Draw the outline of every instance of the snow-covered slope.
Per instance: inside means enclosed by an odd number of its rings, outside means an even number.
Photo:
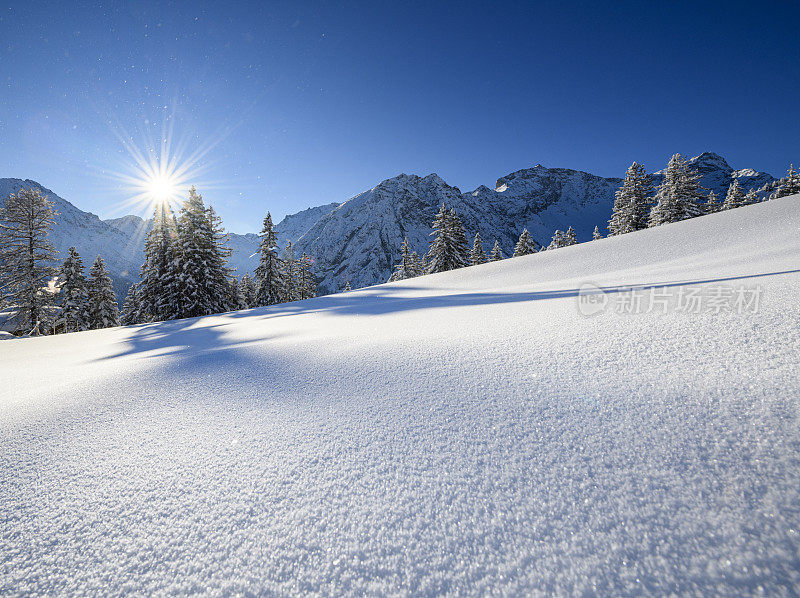
[[[301,302],[198,319],[7,342],[0,344],[0,501],[0,594],[180,593],[297,595],[430,594],[567,595],[788,595],[800,593],[800,273],[800,197],[794,196],[578,246]],[[757,297],[759,303],[736,306],[738,296]]]

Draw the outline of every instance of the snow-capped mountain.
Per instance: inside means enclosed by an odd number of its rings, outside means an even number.
[[[128,286],[137,278],[141,262],[143,243],[136,242],[136,237],[128,232],[121,230],[102,220],[95,214],[83,211],[35,181],[10,178],[0,178],[0,204],[4,204],[6,198],[24,188],[32,188],[37,189],[54,203],[57,213],[50,239],[58,252],[57,258],[60,262],[65,258],[70,247],[74,246],[82,257],[87,273],[97,255],[101,255],[113,277],[115,291],[119,295],[127,291]]]
[[[538,243],[547,245],[555,229],[574,228],[580,241],[589,240],[596,225],[604,234],[616,191],[623,180],[619,178],[607,178],[575,170],[538,166],[517,171],[497,179],[494,190],[482,185],[473,192],[462,193],[434,174],[424,177],[402,174],[384,181],[372,189],[356,196],[324,216],[296,242],[297,249],[315,257],[321,292],[337,292],[349,282],[353,288],[371,285],[386,279],[397,261],[402,240],[407,237],[412,248],[422,255],[429,246],[431,220],[443,202],[457,210],[467,231],[470,243],[476,231],[482,235],[486,252],[498,241],[506,255],[510,255],[522,229],[526,227]],[[733,176],[737,177],[744,189],[759,188],[774,179],[771,175],[750,170],[734,171],[721,156],[707,151],[689,161],[702,175],[701,184],[724,198]],[[664,175],[659,172],[654,175],[654,182],[659,185]]]
[[[432,221],[442,202],[456,209],[464,224],[470,241],[476,232],[480,232],[487,253],[497,239],[506,255],[510,255],[522,229],[527,228],[538,243],[548,244],[554,230],[573,226],[580,241],[588,240],[595,225],[604,233],[620,178],[607,178],[575,170],[538,165],[500,177],[492,188],[481,186],[473,191],[464,193],[434,174],[423,177],[405,174],[388,179],[343,203],[332,203],[307,209],[285,217],[275,228],[281,249],[291,239],[298,255],[304,251],[314,258],[320,293],[337,292],[349,282],[354,289],[386,281],[397,259],[404,236],[418,253],[425,254],[429,245]],[[105,258],[120,295],[136,277],[144,258],[144,240],[150,223],[136,215],[102,221],[93,214],[84,212],[34,181],[0,178],[0,199],[26,186],[38,187],[54,201],[59,212],[53,234],[54,245],[63,254],[73,244],[88,263],[99,253]],[[759,188],[775,179],[771,175],[750,169],[735,170],[719,155],[707,151],[689,161],[703,176],[700,184],[723,197],[733,177],[737,178],[744,189]],[[253,272],[257,264],[258,234],[252,233],[243,235],[231,233],[229,243],[232,250],[231,263],[238,274]],[[663,176],[661,171],[654,173],[654,183],[659,184]],[[254,223],[254,230],[261,230],[261,221]]]

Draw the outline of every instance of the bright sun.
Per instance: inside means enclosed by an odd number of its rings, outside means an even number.
[[[149,193],[154,201],[160,202],[164,202],[169,200],[178,194],[178,184],[176,180],[169,176],[161,175],[157,175],[150,178],[147,184]]]

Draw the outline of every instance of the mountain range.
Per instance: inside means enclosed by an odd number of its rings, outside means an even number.
[[[510,255],[521,231],[526,227],[538,243],[547,245],[555,229],[574,228],[579,240],[589,240],[596,225],[604,232],[621,178],[610,178],[570,169],[545,167],[538,165],[499,177],[493,188],[481,186],[473,191],[463,192],[434,173],[423,177],[401,173],[346,201],[314,207],[287,216],[275,226],[281,248],[291,239],[297,255],[304,251],[314,258],[320,294],[338,292],[349,282],[353,289],[386,281],[398,257],[400,244],[407,237],[412,248],[420,254],[426,253],[429,244],[432,220],[442,203],[457,210],[471,242],[475,232],[481,233],[487,253],[497,239],[506,255]],[[135,281],[144,258],[144,241],[150,222],[134,215],[105,220],[78,208],[35,181],[5,178],[0,180],[0,201],[24,187],[37,188],[54,202],[58,211],[51,239],[62,256],[70,246],[75,246],[88,267],[98,253],[103,256],[115,281],[115,288],[121,301],[129,284]],[[723,198],[729,185],[735,177],[745,190],[758,189],[775,180],[770,174],[749,169],[734,170],[720,155],[706,152],[688,161],[702,175],[701,184]],[[239,274],[253,271],[257,264],[258,234],[231,234],[229,244],[232,250],[231,264]],[[656,186],[663,179],[663,170],[652,174]]]

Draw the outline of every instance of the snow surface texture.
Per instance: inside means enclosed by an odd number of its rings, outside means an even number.
[[[800,195],[577,246],[296,303],[188,320],[4,342],[0,346],[0,594],[198,593],[211,594],[595,594],[795,594],[800,592],[800,328]],[[745,286],[762,289],[760,307],[752,312],[714,311],[623,314],[609,309],[587,317],[578,311],[578,292],[586,282],[601,286],[612,300],[633,284],[676,292]]]
[[[498,239],[506,255],[511,255],[522,229],[527,227],[538,243],[548,245],[555,228],[564,230],[573,225],[580,241],[589,240],[596,225],[603,231],[610,216],[615,193],[623,180],[618,178],[606,178],[575,170],[538,166],[520,170],[498,179],[493,190],[483,185],[474,191],[463,193],[434,174],[424,177],[402,174],[387,180],[341,204],[336,203],[310,208],[284,218],[275,228],[281,249],[289,239],[294,243],[297,255],[304,251],[314,258],[320,293],[331,293],[343,289],[349,281],[353,289],[382,282],[388,278],[399,258],[400,245],[407,236],[412,247],[421,255],[428,251],[432,221],[442,202],[456,208],[464,223],[471,241],[476,231],[482,233],[487,253]],[[151,223],[135,215],[101,221],[95,215],[82,212],[38,183],[16,179],[0,179],[0,201],[23,184],[39,187],[56,202],[59,211],[73,216],[57,218],[53,239],[57,248],[63,255],[72,244],[87,262],[101,252],[117,284],[116,291],[122,302],[128,284],[137,278],[144,256],[144,240]],[[748,169],[734,171],[721,156],[707,151],[688,162],[702,174],[701,184],[723,199],[730,184],[735,176],[745,192],[775,180],[771,175]],[[233,251],[230,262],[238,275],[253,271],[258,264],[258,235],[251,233],[243,235],[231,233],[229,245]],[[661,173],[654,173],[654,183],[661,183]],[[255,231],[261,228],[260,220],[252,224]],[[207,196],[205,200],[213,206],[213,197]]]

